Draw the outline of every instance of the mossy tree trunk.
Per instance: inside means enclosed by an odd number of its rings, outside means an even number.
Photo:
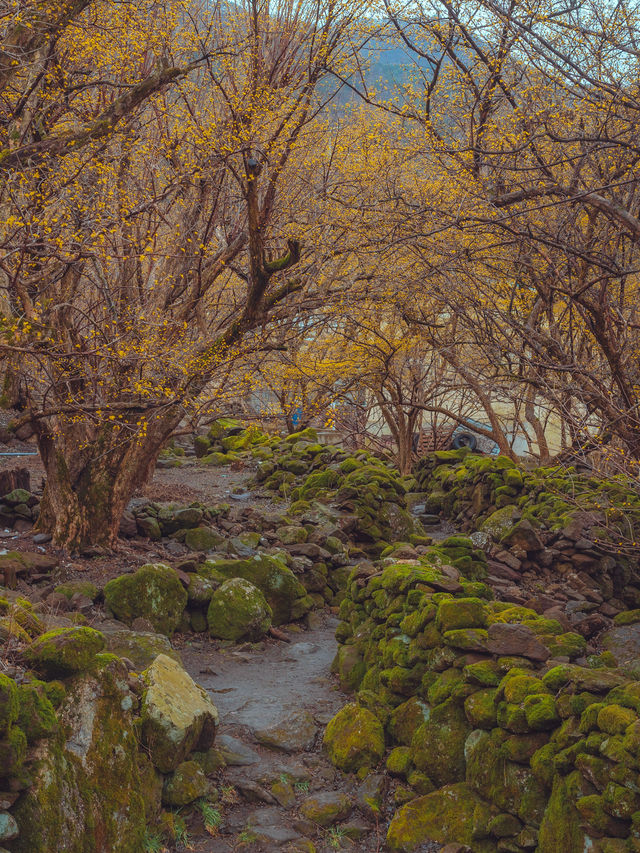
[[[85,424],[58,424],[55,431],[40,423],[37,434],[39,449],[46,473],[46,482],[37,526],[40,531],[50,533],[54,542],[72,552],[80,552],[93,544],[112,548],[117,539],[120,521],[126,506],[136,489],[148,479],[160,451],[180,419],[180,412],[166,412],[150,420],[142,431],[134,422],[128,424],[120,419],[117,425],[109,421],[91,426]]]

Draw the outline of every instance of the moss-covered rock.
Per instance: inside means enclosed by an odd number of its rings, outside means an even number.
[[[415,767],[426,772],[437,785],[445,785],[465,780],[465,741],[471,730],[460,701],[454,698],[450,698],[433,708],[428,720],[417,729],[411,743],[412,757]]]
[[[343,689],[352,690],[356,690],[359,686],[366,671],[366,665],[358,648],[353,645],[341,645],[332,664],[332,671],[338,675]]]
[[[305,588],[291,571],[278,560],[263,554],[257,554],[252,558],[244,560],[227,560],[211,562],[208,565],[227,578],[242,578],[250,582],[261,591],[272,610],[273,625],[278,625],[291,621],[293,612],[298,601],[302,599],[305,603],[304,613],[309,611],[310,607]]]
[[[18,689],[19,709],[17,723],[24,733],[29,744],[50,736],[58,729],[58,722],[55,710],[46,693],[46,685],[42,682],[35,680],[31,682],[19,685]]]
[[[351,801],[343,792],[326,791],[310,795],[301,803],[300,812],[303,817],[322,827],[328,827],[348,817],[352,809]]]
[[[18,689],[15,681],[4,674],[0,672],[0,736],[6,731],[9,725],[16,721],[19,712]]]
[[[500,809],[516,815],[526,822],[535,826],[539,825],[547,802],[547,791],[529,767],[511,761],[506,758],[502,746],[507,738],[507,734],[495,728],[491,733],[477,730],[470,735],[465,745],[466,771],[466,783],[475,791]]]
[[[193,604],[200,605],[208,602],[211,597],[207,590],[207,586],[211,585],[211,592],[219,587],[229,577],[216,569],[216,561],[209,559],[199,564],[196,569],[196,573],[189,576],[188,596],[191,602],[191,596],[193,593]],[[200,586],[200,580],[211,582],[206,586]]]
[[[597,725],[602,731],[612,735],[624,734],[628,727],[637,721],[637,716],[634,711],[616,704],[612,704],[604,707],[598,712],[597,719]]]
[[[2,769],[2,773],[5,778],[10,778],[14,776],[18,776],[27,752],[27,739],[25,734],[20,727],[14,724],[9,726],[4,736],[0,741],[0,766]]]
[[[208,781],[199,763],[193,760],[183,761],[165,780],[162,795],[162,800],[166,805],[179,807],[187,805],[205,795],[208,789]]]
[[[551,696],[543,694],[527,696],[524,701],[524,711],[528,727],[533,731],[541,731],[554,728],[560,723],[560,719],[555,700]]]
[[[174,660],[160,654],[142,675],[146,688],[142,700],[142,737],[153,763],[161,772],[166,773],[176,769],[193,748],[207,749],[212,745],[218,723],[218,713],[204,689],[195,684],[188,674]]]
[[[30,752],[29,771],[31,786],[22,793],[13,810],[20,832],[11,848],[18,853],[49,853],[53,851],[129,853],[142,849],[146,820],[138,766],[139,746],[134,723],[131,699],[126,682],[126,671],[115,661],[94,674],[85,674],[75,679],[57,712],[60,727],[52,736],[40,741]]]
[[[480,599],[472,598],[459,598],[443,602],[439,605],[436,620],[438,626],[442,632],[458,629],[469,628],[485,628],[487,624],[487,613],[485,605]]]
[[[170,636],[174,633],[187,603],[187,593],[174,570],[163,564],[147,564],[138,569],[134,574],[124,575],[109,581],[106,585],[104,591],[106,605],[116,618],[130,625],[134,619],[141,617],[149,620],[157,632]]]
[[[201,552],[206,552],[214,550],[220,546],[224,541],[223,537],[213,529],[209,527],[197,527],[188,529],[184,539],[186,547],[194,551]]]
[[[253,584],[242,578],[233,578],[224,582],[212,595],[207,612],[208,629],[211,636],[221,639],[237,641],[241,639],[247,639],[254,642],[262,638],[271,626],[272,611],[261,591]]]
[[[124,629],[117,630],[105,630],[106,649],[119,657],[128,659],[136,672],[140,672],[150,666],[159,654],[164,654],[181,664],[181,658],[178,652],[172,648],[170,641],[164,634],[131,631]]]
[[[370,711],[355,704],[351,703],[339,711],[327,725],[323,741],[330,759],[335,766],[346,772],[353,772],[376,765],[383,757],[385,748],[384,733],[381,723]]]
[[[386,765],[388,771],[391,775],[407,777],[412,766],[411,752],[410,747],[404,746],[399,746],[392,749],[387,758]]]
[[[59,628],[42,634],[24,652],[25,658],[34,669],[51,678],[64,677],[91,669],[97,656],[105,647],[105,639],[103,634],[88,627]]]
[[[491,729],[495,727],[497,723],[496,689],[487,688],[478,690],[466,698],[464,704],[464,710],[468,721],[473,728]]]
[[[445,844],[453,842],[469,845],[475,853],[493,853],[496,849],[495,844],[484,840],[488,834],[488,825],[494,813],[489,805],[463,783],[445,786],[434,792],[411,801],[396,812],[390,824],[387,835],[387,845],[391,850],[412,853],[431,840]]]
[[[403,745],[409,746],[417,729],[429,719],[431,711],[429,706],[418,698],[414,696],[394,709],[391,714],[388,725],[388,730],[394,741]]]
[[[79,594],[94,601],[98,598],[99,590],[96,585],[89,581],[68,581],[55,587],[55,592],[63,594],[67,599],[71,599],[75,594]]]

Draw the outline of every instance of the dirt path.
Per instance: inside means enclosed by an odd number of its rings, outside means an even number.
[[[325,614],[314,629],[290,635],[291,643],[272,641],[256,646],[234,647],[221,651],[210,650],[206,641],[192,641],[180,649],[187,671],[208,690],[219,710],[221,718],[217,744],[225,754],[228,765],[218,778],[222,821],[214,837],[207,833],[200,818],[190,823],[190,849],[199,853],[228,853],[232,851],[304,853],[328,853],[337,849],[372,853],[383,850],[386,826],[393,808],[392,792],[388,790],[389,778],[381,773],[373,773],[363,782],[334,770],[321,748],[325,723],[350,699],[338,689],[329,669],[337,647],[335,639],[336,616]],[[328,811],[339,809],[341,815],[335,820],[309,818],[309,805]],[[378,798],[383,802],[381,816],[377,820],[365,799]],[[422,853],[440,850],[440,845],[426,845]]]
[[[197,681],[210,692],[225,726],[263,727],[274,723],[292,708],[305,708],[315,716],[332,716],[347,699],[337,690],[330,676],[330,666],[337,649],[334,633],[338,621],[336,617],[327,616],[320,627],[313,630],[290,635],[292,643],[270,642],[262,651],[250,652],[231,648],[225,655],[217,652],[210,655],[197,648],[197,641],[181,654],[186,668]]]

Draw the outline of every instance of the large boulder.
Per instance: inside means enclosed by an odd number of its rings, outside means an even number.
[[[201,750],[208,749],[213,743],[218,722],[218,712],[204,689],[198,686],[178,663],[162,653],[142,675],[146,688],[142,700],[142,737],[155,767],[165,774],[175,769],[195,747]]]
[[[372,712],[351,702],[340,710],[327,725],[323,741],[333,765],[346,772],[353,772],[376,765],[383,757],[385,748],[384,733],[381,723]]]
[[[50,853],[54,851],[94,851],[98,853],[128,853],[142,849],[146,823],[145,808],[138,767],[138,742],[135,720],[135,699],[128,690],[126,671],[120,662],[111,658],[105,667],[93,674],[84,674],[76,678],[57,713],[59,724],[57,732],[36,743],[29,753],[29,774],[32,785],[21,794],[13,810],[20,834],[10,845],[15,853]]]
[[[278,560],[263,554],[258,554],[251,558],[242,560],[226,560],[209,563],[215,570],[228,578],[244,578],[260,589],[273,612],[273,624],[278,625],[288,622],[295,618],[300,618],[309,610],[310,606],[300,612],[299,603],[307,600],[306,590],[291,571]]]
[[[140,672],[150,666],[159,654],[163,654],[174,659],[180,664],[182,663],[179,653],[173,649],[169,640],[165,635],[145,631],[141,632],[124,629],[115,629],[103,628],[107,650],[119,657],[128,659],[133,665],[136,672]]]
[[[90,669],[97,654],[103,651],[106,642],[103,634],[88,627],[73,627],[50,630],[39,637],[25,650],[24,656],[27,662],[37,671],[52,678],[69,676]]]
[[[171,636],[179,623],[183,612],[187,604],[187,593],[174,570],[163,564],[146,564],[132,574],[123,575],[108,582],[104,588],[105,603],[117,619],[129,625],[139,616],[149,620],[156,632]]]
[[[212,594],[207,613],[208,630],[211,636],[220,639],[237,641],[241,639],[246,639],[255,642],[261,639],[267,632],[271,625],[272,611],[260,589],[242,578],[233,578],[226,581]]]

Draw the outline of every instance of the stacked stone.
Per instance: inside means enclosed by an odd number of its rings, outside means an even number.
[[[486,533],[490,546],[490,574],[515,581],[522,572],[548,570],[549,576],[572,576],[572,584],[596,590],[600,600],[611,601],[619,609],[640,604],[640,558],[633,544],[640,529],[640,495],[632,483],[621,477],[597,478],[576,474],[571,468],[549,467],[525,472],[505,457],[492,458],[476,455],[464,450],[435,452],[421,459],[416,474],[418,488],[425,493],[426,511],[440,513],[464,530],[472,529]]]
[[[318,504],[329,505],[339,514],[339,523],[344,534],[370,554],[380,555],[391,543],[402,541],[418,544],[428,541],[421,526],[407,510],[406,495],[411,483],[388,464],[364,451],[351,454],[339,448],[321,445],[313,441],[314,430],[307,431],[270,444],[275,458],[261,463],[256,479],[265,488],[291,500],[290,515],[306,514]]]
[[[20,531],[29,530],[37,519],[39,514],[39,500],[36,495],[23,488],[17,488],[2,497],[0,501],[0,526],[14,528]]]
[[[585,639],[526,608],[492,600],[491,590],[482,583],[453,578],[447,571],[426,565],[395,564],[377,572],[360,568],[351,577],[337,634],[340,644],[334,667],[344,688],[356,691],[358,706],[375,716],[385,732],[390,751],[386,768],[401,780],[395,799],[400,805],[389,827],[388,843],[392,850],[414,851],[428,840],[467,844],[477,853],[500,851],[602,851],[640,850],[640,686],[613,669],[582,667]],[[330,754],[342,754],[349,745],[349,734],[334,730],[330,739]]]
[[[202,464],[217,467],[230,465],[239,460],[247,451],[268,445],[271,437],[255,426],[243,427],[239,421],[229,418],[222,418],[213,422],[206,434],[194,437],[193,449]]]

